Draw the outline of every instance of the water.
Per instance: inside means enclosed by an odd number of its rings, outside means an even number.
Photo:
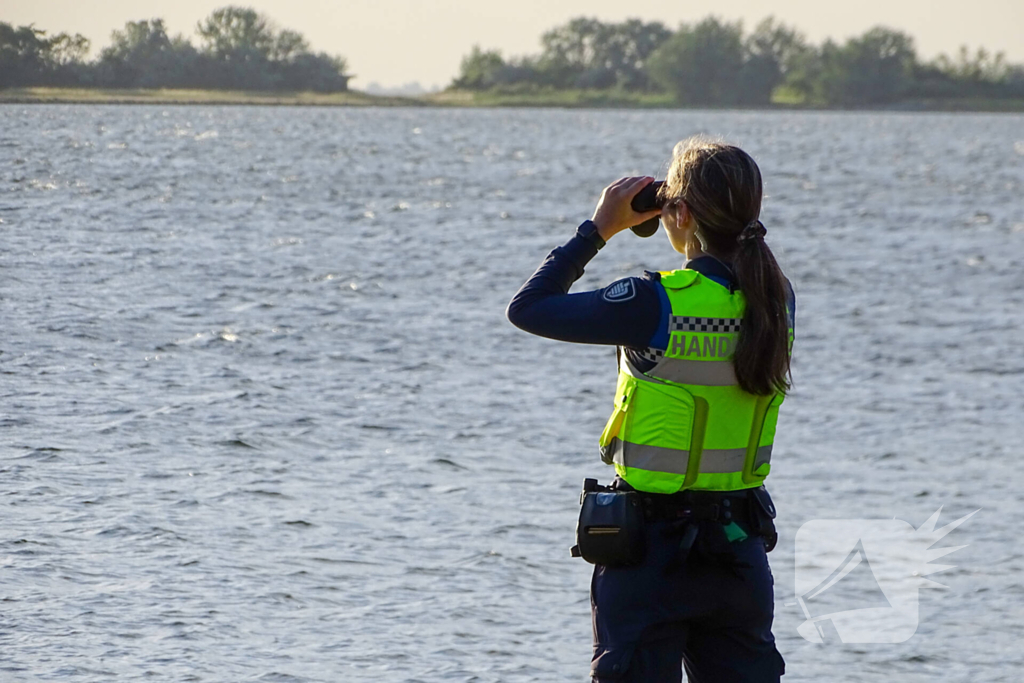
[[[1024,116],[1002,115],[49,106],[0,106],[0,229],[2,233],[2,373],[0,678],[5,681],[137,679],[189,681],[585,681],[589,663],[589,566],[568,556],[581,479],[607,475],[594,446],[611,404],[615,356],[609,348],[567,345],[528,336],[504,322],[503,306],[543,257],[589,215],[601,187],[619,175],[663,171],[673,142],[697,131],[725,135],[757,156],[766,177],[768,239],[798,290],[795,389],[783,409],[770,484],[780,510],[781,544],[771,556],[777,597],[775,634],[788,664],[787,681],[1013,681],[1024,662],[1020,534],[1024,387]],[[942,504],[942,522],[982,509],[942,544],[969,546],[947,557],[946,590],[922,590],[918,634],[897,645],[812,645],[796,634],[804,615],[794,603],[794,537],[803,522],[818,518],[897,517],[919,525]],[[669,269],[679,264],[662,236],[643,241],[624,233],[601,252],[577,287],[595,287],[644,268]]]

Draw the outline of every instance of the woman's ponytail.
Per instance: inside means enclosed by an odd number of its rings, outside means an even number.
[[[731,261],[736,277],[736,286],[746,297],[746,308],[734,356],[734,365],[740,387],[749,393],[763,395],[786,392],[790,386],[788,284],[764,238],[766,231],[759,219],[763,189],[760,171],[755,161],[740,148],[696,136],[677,144],[664,193],[667,198],[684,201],[698,224],[697,236],[708,253]]]
[[[769,395],[777,392],[784,393],[790,388],[789,316],[787,308],[788,286],[772,252],[763,239],[764,227],[757,221],[760,232],[741,234],[732,260],[738,288],[745,294],[746,307],[738,342],[734,356],[734,365],[740,386],[747,392],[758,395]]]

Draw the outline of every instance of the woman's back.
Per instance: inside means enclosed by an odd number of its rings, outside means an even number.
[[[668,180],[661,190],[661,217],[671,245],[689,258],[684,269],[623,279],[595,292],[568,293],[588,263],[612,236],[655,215],[634,213],[629,204],[652,178],[623,178],[606,189],[591,221],[584,221],[571,241],[553,251],[509,303],[507,318],[525,331],[565,341],[619,346],[619,365],[612,412],[600,438],[602,460],[615,466],[616,480],[597,498],[586,497],[577,531],[579,554],[595,564],[592,592],[595,643],[592,673],[596,681],[679,681],[684,664],[691,683],[731,680],[777,681],[785,669],[771,633],[773,595],[766,554],[775,544],[774,507],[762,484],[769,472],[779,407],[787,390],[795,302],[792,291],[764,240],[766,231],[758,219],[762,194],[760,170],[751,158],[736,147],[694,139],[677,145]],[[632,507],[643,509],[640,519],[617,518]]]

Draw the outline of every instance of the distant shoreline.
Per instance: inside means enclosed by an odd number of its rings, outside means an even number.
[[[737,107],[690,107],[675,103],[669,95],[600,90],[557,90],[513,93],[503,92],[455,90],[419,96],[398,96],[374,95],[359,91],[331,93],[301,92],[297,93],[183,89],[24,88],[0,89],[0,104],[140,104],[163,105],[223,105],[389,107],[519,108],[526,107],[551,108],[686,109],[733,109]],[[763,107],[738,107],[750,111],[905,111],[1003,113],[1024,112],[1024,99],[966,99],[910,100],[883,106],[848,108],[807,106],[796,104],[779,104]]]
[[[297,93],[186,89],[135,89],[67,88],[48,87],[44,88],[20,88],[0,89],[0,103],[31,104],[149,104],[172,105],[273,105],[300,106],[416,106],[421,104],[413,98],[372,95],[356,91],[329,93],[301,92]]]

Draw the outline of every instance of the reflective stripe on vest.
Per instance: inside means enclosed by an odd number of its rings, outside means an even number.
[[[689,451],[626,442],[614,437],[609,447],[610,459],[615,463],[641,469],[681,475],[686,474],[690,456]],[[746,447],[732,449],[703,449],[698,469],[700,473],[725,473],[742,471],[747,452]],[[762,464],[770,463],[773,445],[759,446],[754,462],[754,470],[758,469]]]
[[[664,357],[649,371],[648,375],[661,379],[680,384],[694,384],[708,386],[734,386],[738,384],[733,361],[698,361]]]

